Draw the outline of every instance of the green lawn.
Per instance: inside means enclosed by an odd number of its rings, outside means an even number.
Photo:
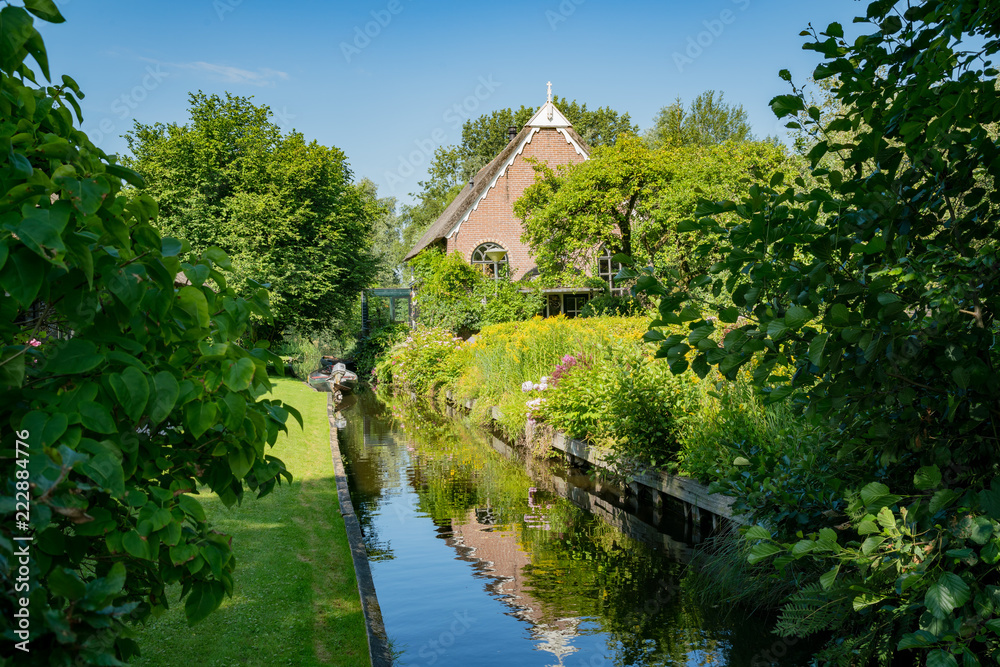
[[[228,510],[213,494],[201,497],[210,521],[221,531],[231,535],[237,564],[234,595],[207,619],[189,629],[183,615],[183,604],[174,604],[179,588],[174,591],[170,610],[141,629],[137,638],[143,654],[133,665],[155,667],[169,666],[324,665],[369,665],[363,618],[350,551],[339,509],[330,449],[326,394],[315,392],[301,381],[276,380],[275,397],[298,408],[306,423],[303,431],[293,419],[287,437],[283,433],[272,453],[282,459],[295,478],[292,485],[283,485],[259,501],[247,495],[242,505]]]

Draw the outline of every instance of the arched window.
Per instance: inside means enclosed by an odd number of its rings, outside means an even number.
[[[618,294],[622,292],[622,288],[616,288],[614,284],[614,276],[622,269],[622,264],[611,260],[614,254],[609,248],[605,247],[602,255],[598,257],[598,276],[607,282],[611,294]]]
[[[490,242],[486,242],[477,247],[473,252],[471,256],[471,264],[476,268],[480,269],[488,278],[497,279],[501,274],[501,267],[504,267],[504,275],[506,275],[506,271],[509,264],[507,255],[505,254],[497,261],[495,258],[496,254],[489,251],[502,251],[506,253],[506,250],[496,243]],[[487,253],[494,255],[492,259]]]

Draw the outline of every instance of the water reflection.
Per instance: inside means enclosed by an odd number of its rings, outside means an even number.
[[[397,648],[405,650],[400,662],[410,665],[749,665],[773,641],[760,619],[738,617],[696,604],[682,585],[683,562],[690,556],[690,544],[661,530],[677,516],[638,517],[622,509],[613,491],[557,465],[507,458],[517,454],[495,438],[417,404],[395,401],[388,407],[368,394],[347,414],[348,427],[340,433],[355,507],[364,532],[386,628]]]

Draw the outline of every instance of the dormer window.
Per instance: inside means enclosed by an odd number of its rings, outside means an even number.
[[[501,246],[492,242],[488,242],[482,244],[475,249],[471,256],[471,263],[474,267],[480,269],[488,278],[497,279],[502,275],[507,275],[509,268],[509,262],[507,256],[507,251]],[[501,273],[501,267],[503,267],[503,273]]]

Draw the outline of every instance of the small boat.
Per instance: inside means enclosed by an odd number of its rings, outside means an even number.
[[[319,391],[350,393],[357,387],[358,378],[357,374],[347,369],[344,363],[328,363],[324,358],[321,368],[310,373],[308,379],[308,384]]]
[[[331,383],[334,389],[343,393],[351,393],[357,387],[358,379],[357,374],[347,369],[344,363],[337,363],[333,365],[328,383]]]

